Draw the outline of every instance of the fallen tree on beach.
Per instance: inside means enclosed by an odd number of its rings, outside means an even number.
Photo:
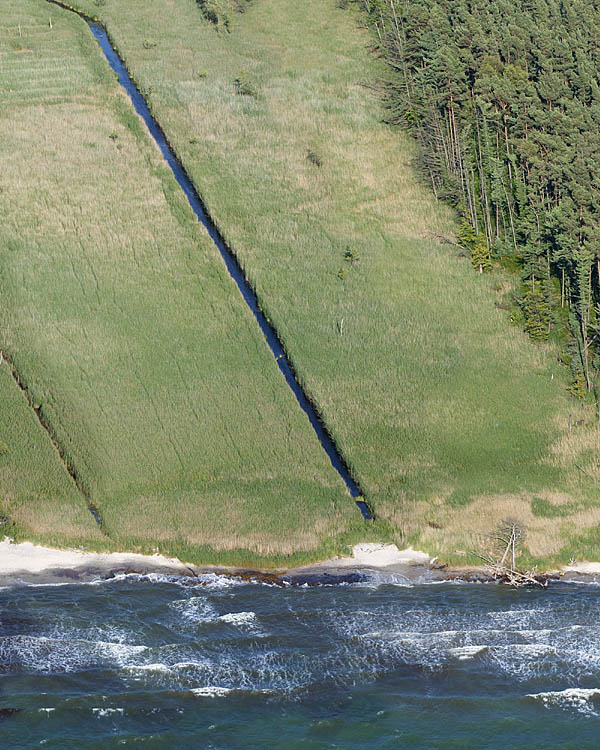
[[[492,551],[483,554],[475,553],[486,565],[487,570],[493,579],[515,587],[532,586],[547,587],[547,581],[545,577],[537,575],[535,567],[529,570],[523,570],[517,567],[516,561],[519,554],[519,549],[525,534],[525,528],[516,521],[506,520],[496,532],[487,538],[491,543]]]

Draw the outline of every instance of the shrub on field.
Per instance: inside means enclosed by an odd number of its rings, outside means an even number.
[[[234,82],[236,91],[239,95],[257,97],[257,90],[253,84],[250,81],[247,74],[245,70],[241,70],[238,75]]]
[[[199,6],[205,19],[216,26],[219,31],[224,30],[230,33],[232,24],[233,14],[238,13],[244,13],[248,4],[252,0],[196,0]]]
[[[356,249],[348,244],[344,253],[344,260],[352,265],[359,261],[360,257]]]
[[[321,167],[323,163],[323,159],[319,152],[315,149],[309,149],[307,153],[307,158],[314,166]]]

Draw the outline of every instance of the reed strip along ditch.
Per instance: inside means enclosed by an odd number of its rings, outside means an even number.
[[[140,116],[157,145],[198,220],[205,228],[220,254],[230,275],[259,326],[279,369],[301,408],[305,413],[322,447],[327,454],[332,466],[344,481],[350,494],[365,520],[374,520],[374,515],[357,481],[352,476],[348,465],[320,417],[317,409],[298,380],[294,367],[274,326],[269,322],[260,305],[255,291],[246,279],[244,271],[233,251],[228,247],[221,233],[209,215],[199,194],[168,141],[164,132],[152,114],[144,97],[137,87],[102,24],[88,16],[78,9],[57,0],[47,0],[52,4],[76,14],[85,20],[119,82],[128,95],[136,112]]]

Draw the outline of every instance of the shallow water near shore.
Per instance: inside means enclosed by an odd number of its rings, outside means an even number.
[[[453,584],[406,585],[402,578],[372,576],[356,584],[284,588],[208,575],[195,579],[132,575],[86,584],[16,586],[0,590],[0,746],[9,748],[210,748],[219,749],[254,748],[597,748],[600,731],[600,588],[594,585],[558,584],[546,590],[511,590],[499,585]]]

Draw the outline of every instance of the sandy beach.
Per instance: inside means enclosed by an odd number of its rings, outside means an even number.
[[[125,573],[160,573],[170,575],[187,576],[209,572],[219,572],[231,574],[250,574],[254,572],[235,568],[190,565],[175,558],[170,558],[157,554],[151,556],[132,553],[96,553],[73,549],[56,549],[33,544],[29,542],[14,543],[6,537],[0,544],[0,584],[7,585],[14,583],[48,583],[84,581]],[[430,558],[427,554],[410,548],[401,551],[394,545],[372,544],[358,544],[352,550],[353,554],[294,569],[283,568],[271,571],[255,571],[269,576],[287,574],[304,577],[347,575],[350,571],[369,570],[405,574],[416,568],[429,569]]]
[[[190,575],[196,571],[178,560],[158,555],[149,556],[131,553],[94,553],[73,549],[55,549],[33,544],[29,542],[15,543],[6,538],[0,544],[0,584],[7,585],[20,582],[31,583],[51,583],[75,581],[87,581],[110,575],[128,572],[147,573],[154,572],[175,575]]]
[[[449,568],[439,564],[426,553],[409,547],[400,551],[395,544],[362,543],[354,546],[350,555],[295,568],[283,568],[267,571],[211,566],[196,566],[158,554],[146,555],[131,553],[98,553],[72,549],[55,549],[27,542],[15,543],[6,537],[0,544],[0,585],[83,582],[129,573],[148,574],[153,573],[186,577],[208,573],[262,578],[275,582],[280,578],[293,583],[308,581],[331,580],[348,580],[352,575],[386,574],[403,577],[412,582],[422,582],[457,579],[462,580],[484,580],[488,578],[483,567]],[[600,562],[580,562],[549,573],[553,577],[571,581],[600,581]]]

